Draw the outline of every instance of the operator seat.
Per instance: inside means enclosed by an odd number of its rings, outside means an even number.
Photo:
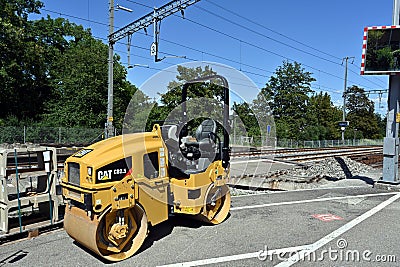
[[[211,119],[206,119],[200,124],[196,130],[195,134],[196,140],[195,142],[189,140],[185,138],[182,138],[182,142],[181,146],[183,154],[189,159],[196,160],[200,158],[210,158],[215,156],[215,136],[217,128],[216,122]]]
[[[212,133],[215,134],[217,129],[217,126],[215,121],[211,119],[207,119],[202,122],[198,127],[196,131],[196,139],[199,145],[199,147],[200,151],[211,152],[212,148],[215,143],[215,135],[210,134]]]

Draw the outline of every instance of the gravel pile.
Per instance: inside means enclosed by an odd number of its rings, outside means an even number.
[[[230,184],[233,186],[237,185],[244,187],[255,187],[267,189],[286,190],[291,190],[315,188],[328,183],[331,181],[336,181],[364,175],[374,169],[373,168],[365,164],[354,161],[347,157],[331,157],[318,162],[310,163],[306,166],[285,170],[278,170],[264,174],[260,174],[254,175],[250,174],[237,176],[231,176]],[[260,191],[245,190],[237,188],[230,188],[232,196],[255,194],[262,192]]]
[[[332,157],[316,163],[312,164],[308,168],[304,169],[295,169],[288,171],[287,175],[292,175],[298,177],[298,176],[302,177],[333,178],[340,179],[351,178],[366,172],[373,168],[369,166],[355,161],[347,157]]]
[[[309,163],[308,166],[299,167],[294,169],[282,170],[278,170],[258,175],[248,174],[237,176],[230,176],[235,179],[250,178],[264,178],[275,180],[277,181],[282,180],[297,180],[299,181],[304,180],[305,182],[312,181],[316,179],[319,180],[323,178],[328,178],[341,179],[350,178],[367,172],[373,169],[373,168],[365,164],[352,160],[347,157],[330,157],[318,162]]]

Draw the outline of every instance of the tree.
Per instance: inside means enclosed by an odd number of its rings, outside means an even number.
[[[4,118],[12,116],[19,120],[24,119],[37,119],[50,93],[50,88],[47,82],[41,45],[36,42],[35,36],[32,31],[32,24],[28,19],[29,13],[39,13],[39,9],[44,5],[39,1],[29,0],[9,0],[7,1],[1,0],[0,5],[0,96],[0,118]]]
[[[379,134],[382,138],[386,136],[386,131],[387,117],[382,117],[380,114],[376,113],[375,112],[375,116],[378,123],[379,133]]]
[[[365,93],[364,89],[353,85],[347,89],[346,93],[347,101],[346,107],[347,113],[347,119],[350,123],[350,125],[347,129],[346,134],[346,138],[352,139],[354,136],[354,131],[357,131],[359,138],[374,138],[372,139],[382,138],[381,131],[378,125],[378,121],[375,113],[374,112],[374,102],[368,99],[367,95]]]
[[[150,98],[140,90],[136,90],[135,94],[132,97],[129,105],[126,110],[123,128],[123,133],[131,133],[138,132],[151,131],[154,123],[159,120],[161,116],[160,113],[163,109],[163,107],[159,107],[156,102],[152,102]]]
[[[38,1],[27,1],[13,0],[6,3],[0,1],[0,24],[2,31],[0,35],[0,90],[1,95],[0,102],[0,120],[5,124],[12,121],[17,121],[30,124],[37,123],[48,126],[60,126],[73,127],[77,126],[102,128],[106,119],[107,95],[107,66],[108,50],[106,45],[92,37],[90,31],[63,18],[53,19],[49,17],[34,21],[27,21],[28,14],[34,12],[39,14],[39,8],[43,5]],[[136,88],[126,81],[126,69],[119,62],[119,56],[115,55],[114,60],[114,121],[117,128],[121,127],[127,105]]]
[[[275,131],[276,133],[275,125],[271,110],[269,106],[270,102],[262,92],[259,92],[256,98],[250,103],[237,103],[235,102],[232,108],[235,115],[237,114],[240,119],[239,123],[234,117],[234,123],[235,131],[236,135],[240,135],[252,137],[255,137],[259,140],[265,140],[264,137],[275,138]],[[259,139],[260,136],[263,139]]]
[[[306,121],[307,121],[304,133],[302,136],[302,139],[307,140],[325,140],[338,139],[340,136],[339,128],[338,127],[338,123],[341,119],[342,114],[339,108],[334,106],[328,93],[324,93],[320,92],[319,94],[315,94],[311,96],[308,102],[307,110],[306,115]]]
[[[182,86],[185,82],[193,80],[199,78],[213,75],[218,74],[209,66],[205,66],[204,71],[201,67],[191,68],[181,66],[177,66],[178,75],[176,76],[176,80],[172,81],[168,84],[168,92],[161,94],[161,101],[164,105],[170,109],[170,110],[179,105],[181,98],[182,90]],[[222,88],[216,86],[212,84],[195,84],[188,92],[188,99],[194,98],[198,97],[215,98],[220,101],[222,100],[223,92]]]
[[[236,115],[237,114],[240,120],[240,124],[237,118],[234,118],[235,128],[235,134],[238,136],[247,136],[252,137],[257,136],[261,136],[261,133],[258,124],[258,122],[253,110],[252,111],[252,106],[247,103],[236,103],[235,101],[232,108]]]
[[[187,111],[190,117],[196,117],[193,122],[189,122],[189,130],[195,125],[199,125],[201,120],[207,117],[220,118],[222,115],[222,109],[223,91],[223,87],[219,86],[221,81],[218,79],[209,83],[198,83],[191,85],[187,93],[187,98],[188,104]],[[177,66],[178,75],[176,76],[176,80],[171,81],[168,85],[168,92],[161,94],[162,109],[157,104],[157,110],[154,109],[150,116],[153,120],[156,116],[154,112],[159,116],[159,120],[172,119],[180,119],[181,115],[180,108],[177,108],[181,101],[183,84],[194,79],[217,74],[210,66],[200,67],[190,68],[182,66]]]
[[[93,127],[103,127],[105,122],[107,106],[107,63],[108,51],[107,46],[100,41],[93,38],[89,30],[84,30],[83,27],[71,23],[64,19],[60,18],[54,20],[48,18],[37,22],[39,28],[46,32],[42,36],[44,41],[48,42],[50,46],[56,47],[57,58],[53,59],[49,75],[53,83],[53,99],[46,105],[47,111],[44,117],[47,124],[58,125],[64,125],[70,127],[80,126]],[[115,54],[114,59],[114,122],[117,128],[121,128],[125,111],[131,97],[137,88],[126,81],[127,70],[119,63],[119,57]],[[49,36],[46,31],[56,32],[59,34]]]
[[[311,73],[306,71],[298,62],[291,63],[287,61],[284,61],[282,66],[278,67],[275,72],[275,75],[271,77],[265,88],[262,89],[262,92],[269,103],[274,116],[277,129],[277,138],[290,138],[297,139],[301,137],[301,134],[304,130],[307,123],[305,116],[309,99],[309,95],[312,91],[311,86],[311,82],[315,81]]]

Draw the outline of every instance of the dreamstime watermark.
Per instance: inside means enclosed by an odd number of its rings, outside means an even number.
[[[398,262],[396,255],[390,254],[374,254],[370,249],[362,250],[364,251],[348,249],[348,241],[342,238],[336,241],[336,247],[329,247],[326,249],[315,251],[310,248],[312,247],[305,246],[302,251],[294,250],[284,250],[280,249],[276,250],[270,250],[267,246],[262,250],[259,251],[258,258],[261,261],[271,261],[275,260],[282,261],[286,261],[289,259],[296,262],[300,261],[317,262],[327,261],[340,262],[359,262],[392,263]]]

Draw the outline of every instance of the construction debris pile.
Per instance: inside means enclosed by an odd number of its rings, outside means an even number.
[[[237,187],[238,185],[246,187],[248,186],[250,190],[231,189],[232,195],[238,195],[260,193],[254,190],[272,189],[283,190],[294,190],[299,189],[314,188],[327,183],[329,181],[336,181],[344,179],[348,179],[365,174],[374,168],[358,162],[344,156],[341,157],[332,157],[324,159],[318,162],[309,163],[307,166],[299,167],[287,170],[278,170],[264,174],[256,175],[246,174],[248,175],[235,176],[231,176],[230,184]]]
[[[363,163],[360,163],[349,158],[344,156],[340,157],[332,157],[324,159],[318,162],[313,162],[308,164],[307,166],[297,167],[293,169],[283,170],[278,170],[259,175],[248,174],[237,176],[230,176],[234,179],[249,178],[256,178],[273,179],[285,177],[295,177],[300,179],[305,178],[308,180],[312,178],[317,180],[321,178],[334,178],[338,180],[341,179],[350,178],[367,172],[373,168]]]
[[[362,174],[372,169],[373,168],[369,166],[350,159],[351,158],[345,157],[330,157],[332,158],[327,158],[319,162],[310,164],[310,167],[303,169],[297,169],[289,170],[286,175],[305,177],[326,178],[342,179],[349,178]]]

